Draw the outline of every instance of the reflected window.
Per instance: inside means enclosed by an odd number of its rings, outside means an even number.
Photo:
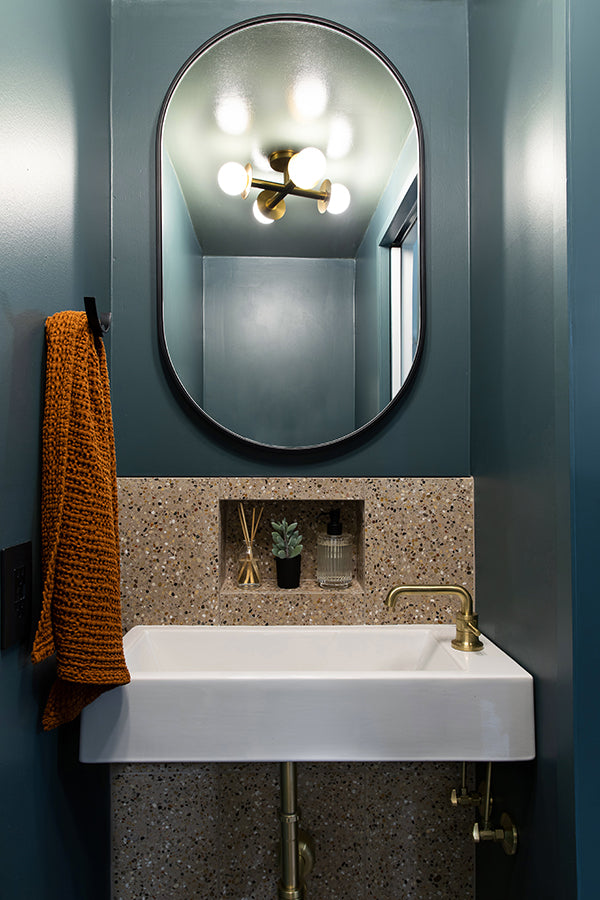
[[[391,391],[392,397],[400,390],[410,372],[416,353],[419,337],[419,286],[420,282],[419,261],[419,231],[417,217],[417,178],[406,193],[394,218],[388,229],[381,245],[389,248],[390,284],[390,349]]]

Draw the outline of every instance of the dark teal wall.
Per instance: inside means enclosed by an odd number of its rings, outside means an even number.
[[[469,473],[468,420],[468,375],[469,359],[467,216],[467,40],[465,3],[404,0],[374,0],[367,8],[358,0],[321,0],[317,4],[274,0],[223,0],[217,3],[180,1],[137,3],[114,0],[112,95],[114,171],[113,245],[113,291],[114,313],[112,372],[118,465],[120,475],[199,474],[450,475]],[[424,120],[427,210],[436,209],[425,224],[428,247],[428,327],[422,367],[408,399],[365,439],[304,457],[251,449],[220,437],[218,433],[194,420],[173,396],[161,366],[156,331],[154,176],[154,136],[164,94],[180,66],[202,43],[227,26],[258,15],[293,11],[322,16],[358,31],[384,51],[406,78]]]
[[[154,270],[153,139],[161,100],[179,64],[218,29],[256,14],[296,10],[296,6],[254,1],[134,3],[113,0],[114,154],[114,312],[112,379],[120,474],[320,473],[325,474],[465,474],[473,470],[476,478],[477,600],[484,629],[536,676],[538,760],[529,766],[502,767],[497,778],[520,827],[521,851],[510,861],[495,847],[479,848],[479,900],[575,896],[574,821],[578,822],[580,899],[596,896],[596,838],[598,798],[594,627],[598,624],[595,557],[598,542],[597,409],[598,294],[596,252],[600,134],[596,99],[598,12],[595,0],[374,0],[367,18],[359,0],[329,0],[301,10],[339,21],[373,40],[403,72],[421,110],[425,130],[429,314],[423,367],[407,403],[368,438],[306,459],[255,452],[199,427],[173,399],[157,353]],[[0,546],[33,539],[37,558],[40,426],[44,318],[59,309],[81,306],[83,294],[109,295],[109,0],[22,0],[4,11],[0,50],[4,75],[0,96],[10,167],[2,198],[3,283],[0,295],[0,409],[4,438],[0,448]],[[75,728],[44,736],[38,729],[38,713],[51,674],[44,668],[33,671],[25,656],[15,649],[0,654],[2,896],[40,900],[104,900],[108,895],[106,779],[103,769],[77,765]],[[573,558],[574,586],[576,770],[577,806],[573,814],[573,772],[568,367],[569,313],[571,320]],[[471,318],[467,245],[467,89],[471,94]],[[569,146],[569,246],[567,251],[565,201],[565,146]],[[471,70],[468,82],[466,4],[469,10]],[[571,56],[565,60],[569,14]],[[28,859],[23,863],[23,835],[27,836]],[[469,426],[469,367],[472,419]]]
[[[600,80],[600,60],[598,54],[598,37],[600,33],[600,7],[595,0],[570,0],[569,99],[570,106],[568,167],[569,185],[569,280],[572,356],[571,371],[572,393],[572,475],[574,635],[576,811],[579,900],[591,900],[598,895],[598,812],[600,808],[600,777],[597,769],[600,756],[600,722],[597,712],[599,686],[597,636],[600,631],[597,561],[600,541],[600,469],[598,455],[600,444],[600,279],[598,263],[598,236],[600,232],[600,180],[598,176],[598,162],[600,158],[600,114],[597,91]]]
[[[516,816],[521,838],[519,853],[511,860],[489,845],[478,850],[477,880],[478,900],[575,897],[572,761],[572,690],[569,504],[569,341],[566,265],[566,25],[564,0],[473,0],[469,3],[471,178],[471,369],[472,391],[471,452],[475,481],[477,601],[482,629],[535,675],[537,759],[533,766],[499,767],[497,789],[505,806]]]
[[[275,446],[312,446],[354,431],[354,260],[271,257],[205,257],[204,367],[204,410],[213,418],[236,433]]]
[[[0,35],[2,157],[0,219],[2,278],[0,297],[0,547],[31,540],[34,544],[34,588],[39,598],[39,450],[45,317],[61,309],[83,308],[83,295],[96,294],[101,309],[109,305],[109,110],[110,6],[108,0],[24,0],[4,5]],[[106,773],[103,768],[78,765],[76,727],[47,735],[40,732],[39,719],[51,675],[48,665],[33,669],[26,654],[15,648],[0,653],[0,894],[7,900],[102,900],[108,896],[108,810]]]

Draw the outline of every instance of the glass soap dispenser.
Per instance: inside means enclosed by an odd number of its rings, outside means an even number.
[[[348,532],[344,534],[340,520],[340,509],[333,509],[328,513],[329,519],[326,530],[317,534],[317,580],[320,586],[329,587],[346,588],[352,583],[353,546],[352,536]]]

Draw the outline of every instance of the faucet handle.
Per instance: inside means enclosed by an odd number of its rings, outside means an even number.
[[[478,639],[481,633],[478,628],[478,616],[474,613],[466,613],[459,612],[456,616],[456,636],[452,642],[452,646],[456,649],[464,651],[478,651],[483,649],[483,643]]]

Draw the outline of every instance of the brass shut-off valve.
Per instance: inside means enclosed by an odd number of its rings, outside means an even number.
[[[479,807],[481,803],[482,799],[481,793],[477,791],[468,791],[466,780],[466,763],[462,763],[462,772],[460,793],[455,789],[452,790],[450,799],[453,806],[469,807]]]
[[[460,793],[454,788],[451,793],[451,805],[466,807],[474,806],[478,807],[482,822],[475,822],[472,833],[475,843],[489,841],[501,844],[502,848],[507,855],[513,855],[517,852],[518,834],[516,827],[507,813],[502,813],[499,828],[494,827],[491,821],[493,802],[491,794],[491,777],[492,763],[488,762],[486,768],[486,774],[484,782],[480,786],[480,790],[469,792],[466,783],[466,763],[462,763],[462,773]]]
[[[500,828],[481,828],[477,822],[473,825],[473,838],[476,843],[487,841],[492,841],[501,844],[502,848],[507,855],[514,855],[517,849],[518,833],[516,827],[507,813],[502,813],[500,820]]]

